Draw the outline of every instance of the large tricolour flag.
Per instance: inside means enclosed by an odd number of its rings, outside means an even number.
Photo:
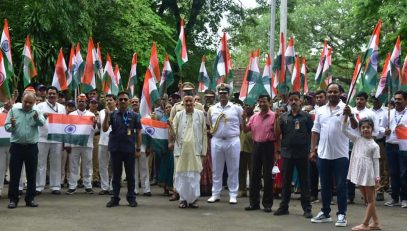
[[[155,101],[159,100],[159,94],[156,83],[156,78],[154,78],[153,74],[159,77],[156,72],[157,67],[159,72],[157,53],[156,50],[156,45],[157,44],[153,43],[150,59],[150,64],[146,71],[146,72],[143,85],[142,94],[140,104],[140,113],[141,117],[145,117],[150,115],[152,111],[154,104]]]
[[[179,38],[177,44],[175,48],[175,52],[177,59],[178,64],[180,68],[181,69],[182,69],[182,65],[186,63],[188,60],[187,52],[185,35],[184,28],[184,20],[185,19],[181,18],[180,27],[180,31]]]
[[[4,127],[7,116],[7,113],[0,113],[0,146],[5,146],[10,145],[10,141],[11,133],[7,132]]]
[[[377,72],[378,64],[378,49],[380,33],[382,22],[383,21],[379,20],[375,28],[371,38],[369,42],[368,47],[365,53],[365,57],[366,63],[364,74],[365,73],[363,80],[364,80],[363,83],[364,91],[370,93],[376,86],[378,71]]]
[[[206,59],[204,55],[202,58],[202,59],[199,72],[198,79],[199,84],[198,87],[198,92],[203,92],[208,89],[210,88],[210,78],[208,74],[206,69],[205,64]]]
[[[14,76],[14,72],[12,60],[11,47],[11,41],[8,26],[8,22],[6,18],[4,21],[4,26],[1,38],[1,48],[3,56],[5,70],[6,70],[8,78],[10,78],[10,79]]]
[[[10,96],[9,81],[9,77],[7,76],[7,72],[5,67],[2,52],[0,52],[0,100],[5,101],[6,99],[10,99],[11,95]]]
[[[133,55],[131,67],[130,74],[128,82],[127,90],[131,92],[130,93],[131,97],[135,96],[135,86],[136,86],[138,81],[137,80],[137,53],[134,53]]]
[[[150,144],[153,149],[153,151],[162,153],[163,150],[167,150],[168,144],[168,131],[169,125],[165,122],[160,121],[148,118],[143,118],[141,119],[142,131],[142,135],[143,143],[147,143]]]
[[[81,90],[84,92],[88,92],[91,90],[96,88],[95,70],[94,65],[95,62],[94,57],[94,46],[92,38],[89,38],[87,54],[86,62],[85,66],[84,75],[81,82],[84,84],[84,89]]]
[[[68,69],[66,65],[64,57],[62,51],[62,47],[59,52],[54,74],[52,84],[52,86],[56,87],[58,90],[63,91],[67,89],[68,87],[67,83]]]
[[[31,47],[29,36],[27,36],[26,39],[23,51],[23,76],[24,88],[28,86],[31,82],[31,79],[37,76],[37,71],[35,66],[34,59],[32,52]]]
[[[93,116],[88,116],[68,115],[60,114],[49,114],[48,119],[48,140],[63,142],[66,146],[77,146],[86,147],[88,142],[89,137],[93,129]]]

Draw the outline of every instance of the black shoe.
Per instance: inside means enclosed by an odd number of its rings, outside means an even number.
[[[138,205],[136,201],[130,201],[129,204],[130,207],[137,207],[137,205]]]
[[[36,194],[37,196],[42,194],[42,192],[40,191],[36,191]]]
[[[9,210],[10,209],[13,209],[17,207],[17,202],[11,201],[10,201],[8,205]]]
[[[245,206],[245,211],[249,211],[258,210],[260,209],[260,206],[254,206],[250,205],[246,207]]]
[[[19,196],[20,196],[24,195],[24,191],[23,190],[19,190]]]
[[[4,185],[8,185],[9,183],[10,182],[6,179],[4,179]]]
[[[382,192],[378,192],[376,197],[376,201],[384,201],[384,194]]]
[[[52,190],[51,194],[58,195],[62,194],[61,193],[61,191],[59,190]]]
[[[286,209],[279,208],[278,210],[274,212],[274,215],[277,216],[284,215],[288,215],[289,213],[290,212]]]
[[[86,191],[85,192],[88,194],[94,194],[94,192],[92,188],[88,188],[84,190]]]
[[[31,201],[26,201],[26,206],[29,207],[38,207],[39,206],[38,203],[37,203],[33,200],[29,200]]]
[[[309,211],[305,212],[303,214],[304,217],[309,219],[312,218],[313,218],[313,216],[311,212]]]
[[[76,191],[76,189],[68,189],[68,191],[66,191],[66,194],[69,195],[73,195]]]
[[[347,201],[348,206],[350,204],[355,204],[355,203],[353,198],[349,198]]]
[[[114,207],[119,206],[119,201],[115,200],[116,199],[111,199],[106,205],[106,207],[111,208],[109,207]]]
[[[107,190],[103,190],[99,192],[99,195],[108,195],[109,193],[109,191]]]
[[[272,211],[271,207],[264,207],[263,211],[267,213],[271,213]]]
[[[142,195],[150,197],[152,196],[152,193],[151,192],[147,192]]]
[[[113,195],[113,190],[109,190],[109,195]]]

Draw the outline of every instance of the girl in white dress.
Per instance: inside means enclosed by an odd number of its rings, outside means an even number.
[[[380,182],[379,165],[380,151],[379,147],[375,142],[372,136],[372,132],[374,128],[373,120],[366,118],[359,121],[359,134],[355,134],[354,130],[349,130],[347,122],[348,116],[345,112],[342,128],[343,132],[354,144],[350,161],[347,179],[356,185],[357,185],[367,205],[365,216],[362,224],[353,227],[352,230],[380,230],[380,225],[375,206],[375,186]],[[370,218],[374,221],[369,226]],[[350,116],[354,116],[351,113]]]

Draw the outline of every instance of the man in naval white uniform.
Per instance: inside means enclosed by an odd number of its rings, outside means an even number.
[[[217,90],[219,98],[219,102],[208,109],[208,118],[210,125],[212,137],[211,144],[212,169],[213,177],[212,196],[208,199],[208,203],[213,203],[219,201],[222,188],[222,178],[225,162],[227,169],[228,176],[227,185],[229,190],[230,204],[236,204],[238,192],[239,182],[238,178],[239,172],[240,148],[240,138],[239,138],[242,120],[243,109],[238,105],[236,105],[229,101],[230,86],[222,83],[217,86]]]

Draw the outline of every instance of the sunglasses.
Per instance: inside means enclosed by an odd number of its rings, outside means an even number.
[[[128,101],[128,99],[126,98],[120,98],[117,100],[122,101]]]

